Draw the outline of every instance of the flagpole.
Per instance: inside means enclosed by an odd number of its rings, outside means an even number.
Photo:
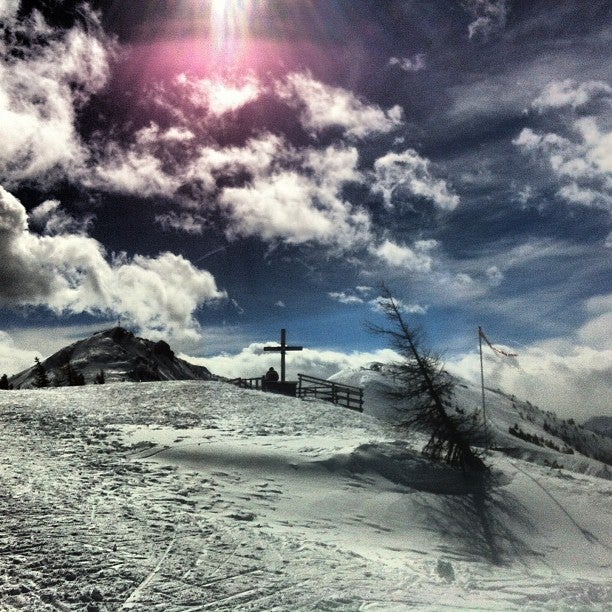
[[[485,397],[484,376],[483,357],[482,344],[482,339],[483,333],[480,325],[478,328],[479,347],[480,359],[481,381],[482,405],[483,422],[485,437],[485,449],[488,449],[488,434],[486,418],[486,408]]]

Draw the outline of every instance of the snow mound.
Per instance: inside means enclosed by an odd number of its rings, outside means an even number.
[[[354,474],[376,474],[395,484],[404,486],[415,490],[444,495],[467,494],[485,486],[508,484],[501,474],[490,473],[484,476],[477,474],[467,474],[447,466],[433,463],[427,459],[404,440],[397,440],[387,442],[369,443],[359,446],[348,454],[339,454],[320,463],[333,472],[345,471]]]

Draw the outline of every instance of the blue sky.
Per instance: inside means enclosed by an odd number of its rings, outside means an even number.
[[[472,378],[478,374],[477,327],[481,324],[493,341],[519,352],[518,362],[507,363],[487,354],[488,381],[565,414],[609,413],[611,368],[610,217],[612,198],[610,16],[609,2],[481,0],[291,0],[185,0],[124,2],[105,0],[82,3],[0,1],[0,139],[0,370],[11,374],[64,345],[117,322],[148,338],[165,338],[177,349],[224,375],[255,375],[268,364],[261,345],[277,339],[281,327],[310,351],[291,356],[290,369],[330,375],[340,367],[388,356],[381,338],[369,335],[362,322],[377,319],[376,298],[384,281],[454,371]]]

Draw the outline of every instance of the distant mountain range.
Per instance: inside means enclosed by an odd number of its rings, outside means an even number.
[[[589,419],[584,423],[583,427],[589,430],[608,437],[612,437],[612,417],[608,416],[597,416]]]
[[[496,389],[485,388],[487,436],[492,448],[503,452],[507,455],[554,468],[564,468],[605,478],[612,479],[612,439],[606,435],[612,423],[611,417],[596,417],[583,426],[570,419],[562,419],[553,412],[542,410],[528,401],[522,400]],[[392,393],[398,391],[398,384],[393,374],[393,369],[383,363],[374,363],[358,368],[349,368],[332,376],[329,380],[364,388],[364,412],[387,422],[399,422],[411,406],[392,397]],[[477,413],[482,415],[482,399],[480,386],[459,378],[451,376],[456,386],[448,409],[463,414]]]
[[[129,381],[196,380],[208,380],[215,378],[207,368],[189,363],[177,357],[166,342],[162,340],[155,342],[138,337],[122,327],[117,327],[99,332],[84,340],[79,341],[62,349],[41,362],[51,385],[65,386],[69,384],[67,372],[77,373],[83,377],[85,384],[92,384],[101,378],[106,382]],[[35,387],[36,374],[35,365],[11,377],[9,381],[15,389]]]

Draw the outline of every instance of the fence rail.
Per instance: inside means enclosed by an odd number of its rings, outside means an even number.
[[[302,374],[298,374],[298,384],[297,395],[301,398],[313,397],[337,404],[359,412],[363,412],[363,388],[338,383]]]
[[[245,388],[261,390],[262,386],[263,378],[261,377],[254,378],[239,378],[231,379],[226,381],[237,386],[241,388]]]
[[[283,382],[273,383],[265,381],[262,377],[250,378],[239,378],[228,380],[228,382],[242,388],[252,389],[280,393],[285,395],[296,396],[302,399],[313,398],[331,402],[359,412],[363,412],[363,388],[342,384],[303,374],[298,374],[298,382]]]

